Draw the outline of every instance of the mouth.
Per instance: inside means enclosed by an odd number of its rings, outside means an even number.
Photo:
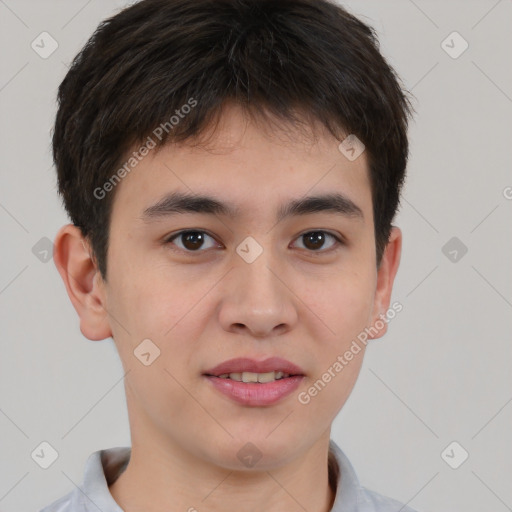
[[[255,360],[246,358],[239,358],[226,361],[202,374],[212,383],[214,389],[240,404],[251,406],[266,406],[274,404],[292,393],[300,384],[305,377],[304,371],[296,365],[281,358],[271,358],[259,362]]]
[[[233,380],[238,382],[251,383],[265,383],[272,382],[283,379],[298,376],[294,374],[289,374],[282,371],[272,371],[270,372],[261,373],[249,372],[240,372],[226,373],[219,375],[210,375],[206,374],[206,376],[211,377],[216,377],[222,379],[228,379]]]
[[[272,357],[262,361],[258,361],[250,358],[237,358],[226,361],[203,373],[207,376],[235,380],[239,382],[252,383],[258,382],[263,383],[270,382],[293,376],[305,376],[305,372],[298,366],[285,359],[277,357]]]

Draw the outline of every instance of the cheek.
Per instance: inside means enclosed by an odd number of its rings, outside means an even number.
[[[112,299],[109,303],[109,307],[119,320],[127,324],[127,329],[134,338],[146,337],[164,340],[173,332],[201,299],[205,292],[205,287],[193,280],[182,282],[183,278],[178,275],[170,273],[169,268],[160,268],[156,266],[147,266],[141,265],[137,269],[129,266],[123,270],[121,266],[111,277],[112,281],[111,287],[113,291],[110,295]],[[113,329],[119,329],[115,325],[111,325]]]
[[[366,326],[371,315],[373,305],[374,285],[371,276],[353,272],[341,273],[325,279],[317,286],[313,287],[309,286],[304,292],[303,296],[308,298],[305,302],[314,313],[322,320],[327,329],[326,333],[331,335],[327,337],[332,340],[333,346],[338,348],[345,342],[355,336]]]
[[[306,422],[312,417],[316,418],[316,424],[325,426],[332,423],[350,395],[355,384],[361,368],[364,352],[363,346],[357,354],[352,354],[349,362],[344,358],[348,345],[340,350],[329,351],[329,355],[319,364],[317,373],[312,375],[298,396],[298,400]]]
[[[150,366],[145,366],[133,357],[129,373],[124,377],[129,408],[136,411],[133,415],[133,422],[144,424],[148,420],[150,424],[157,425],[163,431],[175,430],[174,436],[179,436],[179,431],[186,429],[177,418],[180,411],[187,411],[187,415],[200,414],[195,401],[191,399],[190,394],[183,388],[184,376],[179,373],[176,368],[171,367],[169,362],[176,353],[173,348],[163,346],[160,355]],[[147,428],[149,424],[145,424],[143,428]]]
[[[169,271],[155,269],[145,273],[140,272],[130,279],[117,275],[115,282],[117,287],[112,295],[116,299],[109,306],[113,319],[110,323],[119,352],[126,370],[130,368],[136,372],[131,376],[134,386],[143,396],[150,396],[153,389],[167,389],[171,396],[182,396],[178,382],[184,382],[190,379],[190,371],[197,367],[197,347],[195,342],[206,328],[206,323],[213,313],[212,305],[205,295],[208,290],[214,284],[201,282],[178,275],[169,276]],[[150,366],[144,366],[136,356],[147,345],[149,352],[158,355]]]

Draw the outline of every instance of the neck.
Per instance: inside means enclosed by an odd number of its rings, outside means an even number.
[[[132,452],[127,468],[109,489],[114,499],[125,512],[134,512],[140,510],[147,512],[176,512],[180,511],[239,512],[241,508],[255,512],[305,512],[330,512],[334,501],[335,491],[329,484],[328,455],[330,430],[318,442],[286,464],[263,470],[254,469],[242,471],[224,468],[211,461],[199,458],[186,452],[178,445],[163,441],[157,436],[141,435],[142,443],[132,434]]]

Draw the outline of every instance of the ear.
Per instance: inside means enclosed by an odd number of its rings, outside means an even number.
[[[105,285],[97,268],[88,242],[83,238],[81,230],[73,224],[64,225],[58,232],[54,242],[54,262],[66,287],[68,295],[80,319],[80,329],[83,335],[93,341],[102,340],[112,336],[106,307],[106,300]]]
[[[379,338],[387,332],[387,322],[385,319],[385,312],[389,309],[392,290],[395,277],[399,266],[402,246],[402,235],[401,230],[397,227],[393,226],[391,230],[390,236],[381,261],[381,264],[377,272],[377,279],[371,323],[372,327],[370,331],[369,339],[374,339]],[[381,329],[377,328],[376,325],[383,325]]]

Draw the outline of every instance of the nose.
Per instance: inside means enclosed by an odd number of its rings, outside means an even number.
[[[223,292],[219,314],[219,322],[225,331],[235,333],[245,333],[257,338],[270,337],[288,332],[296,324],[298,317],[294,295],[284,277],[279,271],[279,267],[267,256],[265,251],[253,263],[247,263],[240,259],[235,263],[235,267],[226,277],[223,283]]]

